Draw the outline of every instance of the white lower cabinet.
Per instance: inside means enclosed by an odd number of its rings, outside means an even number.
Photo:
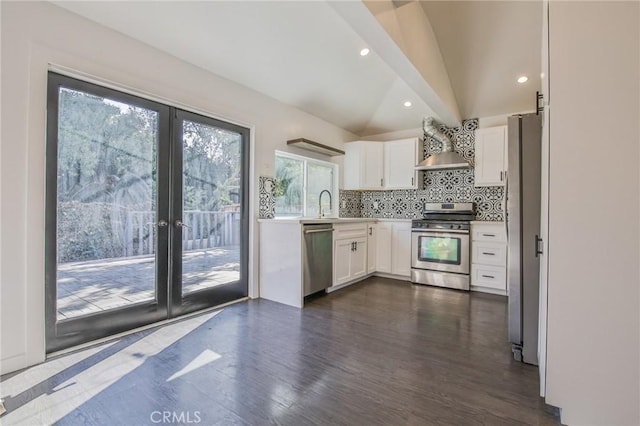
[[[371,222],[358,222],[334,224],[333,269],[333,288],[357,281],[359,279],[375,273],[387,274],[399,277],[409,278],[411,271],[411,223],[407,221],[382,221],[377,223]]]
[[[353,242],[349,240],[338,240],[334,242],[334,263],[333,267],[334,273],[333,284],[334,286],[349,281],[351,276],[350,267],[351,267],[350,263],[351,253],[353,246]]]
[[[376,260],[377,262],[376,271],[405,277],[410,277],[411,271],[411,223],[404,221],[392,222],[390,221],[378,222],[378,233],[376,253]]]
[[[471,228],[472,241],[471,290],[507,295],[506,276],[507,240],[505,224],[501,222],[490,223],[488,222],[472,223]]]
[[[376,259],[377,255],[377,234],[378,236],[377,224],[373,223],[368,223],[367,226],[367,273],[373,273],[376,271],[377,265]]]
[[[367,242],[367,238],[363,237],[355,240],[354,243],[354,248],[351,254],[350,259],[350,275],[352,279],[365,276],[367,273],[367,253],[368,249]]]
[[[376,271],[387,273],[391,273],[391,252],[392,230],[392,222],[378,222],[378,231],[376,251],[376,263],[377,261]]]
[[[334,225],[333,274],[333,286],[337,286],[367,275],[367,226],[363,223],[355,223],[353,224],[346,224]]]
[[[474,286],[498,290],[506,293],[506,270],[504,266],[496,266],[477,264],[473,264],[472,269],[472,275],[471,279]]]

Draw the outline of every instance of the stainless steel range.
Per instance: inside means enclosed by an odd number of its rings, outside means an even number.
[[[412,259],[411,280],[415,283],[465,290],[469,290],[470,274],[470,221],[475,219],[475,213],[473,203],[425,203],[423,213],[423,219],[412,220]]]

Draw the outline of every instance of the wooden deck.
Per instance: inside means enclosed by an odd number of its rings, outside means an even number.
[[[145,255],[92,261],[67,263],[58,265],[58,319],[64,319],[120,307],[145,300],[153,299],[155,295],[155,259],[153,255]],[[190,292],[239,280],[239,264],[240,254],[238,245],[197,250],[191,250],[184,253],[183,260],[183,292]]]

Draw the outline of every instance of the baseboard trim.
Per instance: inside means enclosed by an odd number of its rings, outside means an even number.
[[[381,272],[375,272],[370,276],[375,276],[385,278],[387,278],[410,282],[412,277],[408,276],[404,276]]]
[[[0,376],[18,371],[27,367],[26,353],[22,353],[17,355],[16,355],[0,360]]]
[[[494,289],[490,288],[471,285],[470,287],[470,291],[476,292],[480,292],[497,295],[506,296],[507,296],[507,294],[505,290]]]

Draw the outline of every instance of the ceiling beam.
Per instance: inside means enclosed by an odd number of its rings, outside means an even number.
[[[434,112],[443,124],[454,127],[461,125],[461,117],[438,44],[430,23],[417,1],[400,2],[391,0],[375,0],[377,1],[328,2],[334,9],[360,36],[377,55],[383,59],[387,64]]]

